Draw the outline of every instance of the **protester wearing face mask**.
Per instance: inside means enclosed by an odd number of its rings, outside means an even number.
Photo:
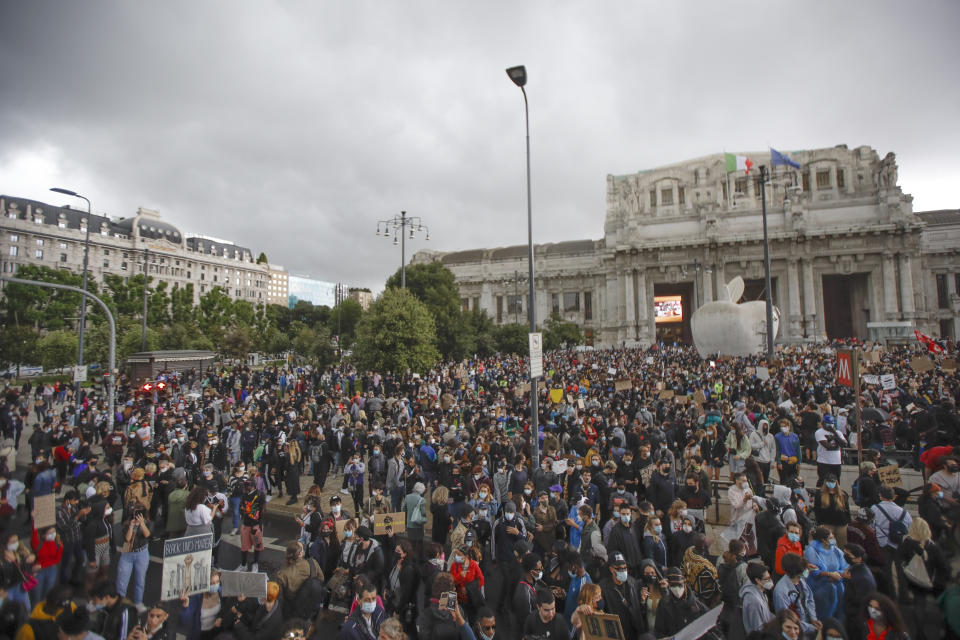
[[[681,570],[675,567],[670,567],[666,572],[666,577],[668,584],[668,591],[661,600],[657,612],[654,632],[657,637],[669,637],[675,635],[701,615],[707,611],[706,605],[702,603],[692,591],[686,588],[685,579]]]
[[[761,630],[765,624],[775,617],[769,607],[767,594],[773,589],[774,584],[769,572],[762,563],[749,563],[747,567],[748,583],[741,588],[739,593],[744,629],[746,634]]]
[[[833,533],[826,527],[820,526],[813,531],[811,544],[805,549],[804,556],[808,563],[817,568],[811,568],[807,581],[813,593],[816,605],[817,617],[821,620],[829,616],[843,619],[844,585],[843,578],[849,578],[848,565],[843,553],[838,547]]]
[[[799,438],[793,431],[791,422],[785,418],[778,421],[778,431],[775,435],[777,450],[776,456],[780,485],[788,485],[792,479],[798,475],[798,468],[800,452],[800,445]]]
[[[861,614],[860,621],[866,628],[866,640],[908,640],[909,636],[907,628],[899,609],[892,599],[882,594],[875,592],[868,596],[865,606]]]
[[[126,638],[137,624],[137,611],[133,603],[117,593],[116,586],[106,579],[94,585],[89,593],[89,602],[96,613],[94,617],[98,620],[94,626],[95,630],[105,638]]]
[[[386,612],[378,602],[377,588],[367,580],[362,579],[357,590],[357,598],[358,604],[344,622],[337,640],[369,640],[378,636],[380,628],[387,617]]]
[[[797,614],[804,633],[816,635],[822,626],[817,616],[817,612],[812,590],[807,584],[805,579],[808,573],[807,562],[801,555],[789,551],[780,560],[784,574],[775,585],[773,592],[774,611],[779,612],[784,609],[791,609]]]
[[[101,575],[105,575],[110,563],[112,542],[113,520],[113,508],[105,501],[91,502],[91,512],[83,528],[83,534],[84,548],[88,565],[88,571],[96,571]]]
[[[538,554],[531,552],[524,555],[521,561],[522,576],[515,590],[512,605],[515,621],[526,620],[528,616],[535,612],[537,607],[536,591],[538,587],[546,585],[542,582],[543,576],[543,564],[541,558]]]
[[[493,640],[496,635],[497,621],[494,611],[486,607],[482,607],[477,614],[477,619],[473,628],[474,634],[477,640]]]
[[[523,638],[547,638],[559,640],[569,640],[571,635],[564,617],[556,611],[556,604],[554,596],[550,589],[540,586],[536,591],[536,610],[529,615],[522,626]]]
[[[840,488],[837,477],[831,473],[827,473],[824,477],[824,481],[820,489],[814,496],[814,512],[817,523],[830,529],[833,533],[839,547],[845,546],[847,539],[847,526],[850,521],[850,502],[847,493]]]

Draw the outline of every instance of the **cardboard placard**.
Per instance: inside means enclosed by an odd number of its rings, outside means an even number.
[[[756,367],[756,374],[758,378],[762,381],[766,381],[770,379],[770,373],[767,367]]]
[[[610,614],[593,614],[585,616],[582,627],[583,635],[585,640],[627,640],[624,636],[622,626],[618,615]]]
[[[610,376],[616,376],[617,372],[617,369],[613,367],[609,368],[608,367],[607,374]]]
[[[936,367],[933,362],[929,357],[923,356],[913,357],[910,363],[911,368],[917,373],[921,373],[932,370]]]
[[[212,552],[214,535],[210,533],[167,540],[164,542],[160,601],[179,599],[183,593],[188,596],[208,591],[212,561]]]
[[[584,400],[581,398],[577,400],[577,405],[579,410],[585,410],[585,405]]]
[[[375,536],[382,535],[388,535],[387,528],[389,526],[394,534],[405,532],[405,512],[395,512],[397,513],[375,514],[371,515],[373,522],[373,533]]]
[[[902,481],[898,465],[894,464],[878,468],[877,471],[878,477],[883,485],[894,487],[902,487]]]
[[[648,486],[653,473],[657,466],[653,464],[650,464],[645,467],[641,469],[639,473],[639,477],[640,481],[643,486]]]
[[[945,358],[941,363],[941,369],[944,371],[954,371],[958,368],[956,360],[951,358]]]
[[[56,505],[55,503],[56,497],[53,493],[48,495],[34,497],[34,507],[33,512],[34,526],[37,530],[56,525]]]
[[[566,396],[567,405],[568,404],[572,405],[574,402],[572,395],[568,394]]]
[[[344,530],[347,523],[349,519],[344,519],[334,522],[337,536],[339,541],[344,542]]]
[[[678,405],[683,405],[687,404],[689,400],[689,396],[688,395],[684,395],[682,396],[675,396],[674,399],[675,403],[680,404]]]
[[[257,598],[266,598],[267,592],[267,574],[263,572],[254,573],[242,571],[220,571],[221,595],[225,597],[236,597],[241,596]]]
[[[693,402],[697,404],[701,404],[705,403],[706,398],[704,393],[702,390],[698,390],[693,397]]]
[[[894,374],[886,374],[880,376],[880,384],[884,390],[892,390],[896,388],[896,379]]]
[[[756,367],[748,366],[745,371],[748,376],[750,375],[754,375],[756,372]]]
[[[554,474],[561,475],[566,474],[568,467],[568,459],[561,459],[559,460],[554,460],[551,465],[551,468]]]
[[[615,391],[619,391],[630,390],[632,387],[632,381],[628,379],[623,379],[615,381]]]
[[[875,375],[862,375],[861,378],[863,384],[872,385],[879,385],[880,383],[879,376]]]
[[[880,353],[877,351],[871,351],[873,350],[863,352],[861,357],[864,362],[871,363],[878,363],[880,360]]]
[[[672,399],[675,395],[675,392],[673,390],[665,389],[660,391],[659,395],[659,399],[666,400]]]

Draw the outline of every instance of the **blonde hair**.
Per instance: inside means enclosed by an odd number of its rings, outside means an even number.
[[[601,595],[601,589],[598,584],[589,583],[582,586],[578,597],[578,605],[587,604],[592,605],[595,598]]]
[[[380,632],[392,640],[403,640],[407,637],[403,631],[402,625],[398,619],[390,617],[384,620],[380,627]]]
[[[913,519],[908,531],[908,536],[913,539],[922,544],[923,544],[932,539],[931,530],[926,520],[922,517],[918,517]]]
[[[445,485],[440,485],[433,491],[432,498],[432,503],[440,505],[446,503],[449,497],[449,490]]]

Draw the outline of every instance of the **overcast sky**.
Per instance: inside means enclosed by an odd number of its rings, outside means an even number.
[[[88,195],[96,212],[129,217],[140,206],[157,210],[181,230],[231,239],[298,273],[378,290],[400,263],[399,248],[374,235],[377,222],[405,210],[429,223],[432,239],[408,242],[408,258],[417,249],[453,250],[527,243],[522,95],[503,72],[506,67],[525,63],[529,74],[535,242],[603,237],[606,174],[623,174],[726,150],[800,149],[863,144],[897,155],[901,185],[918,210],[960,207],[960,71],[960,1],[669,2],[457,1],[255,1],[76,2],[33,0],[0,4],[0,193],[60,204],[79,204],[47,190],[60,185]]]

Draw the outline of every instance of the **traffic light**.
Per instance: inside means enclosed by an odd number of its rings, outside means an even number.
[[[154,387],[153,383],[148,382],[141,386],[140,391],[143,394],[152,394]]]

